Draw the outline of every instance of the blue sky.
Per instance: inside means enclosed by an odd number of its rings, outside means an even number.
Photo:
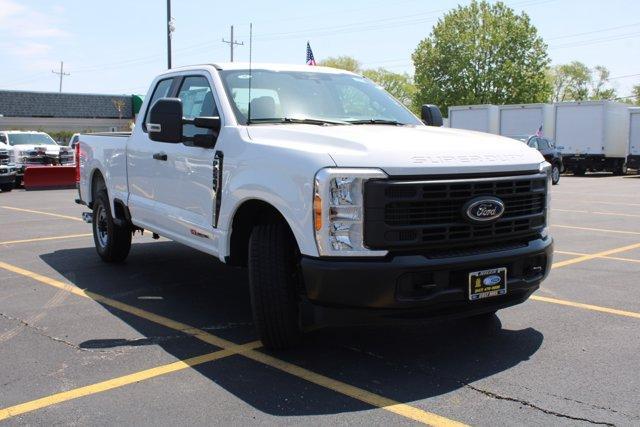
[[[229,57],[228,45],[221,43],[221,37],[228,38],[229,26],[235,24],[237,38],[245,42],[245,46],[236,49],[236,60],[248,60],[248,22],[254,22],[254,62],[304,63],[306,40],[310,41],[317,61],[327,56],[348,55],[356,57],[366,67],[385,67],[395,71],[412,72],[411,55],[418,42],[429,34],[434,23],[449,9],[469,2],[465,0],[368,0],[303,2],[291,0],[230,2],[197,0],[173,0],[173,14],[176,28],[173,44],[175,65],[227,61]],[[63,91],[68,92],[101,93],[145,93],[151,78],[166,67],[165,0],[110,0],[106,1],[54,0],[0,0],[0,89],[53,91],[58,89],[57,76],[51,72],[63,59],[70,76],[65,77]],[[590,66],[601,64],[609,68],[620,97],[629,95],[634,84],[640,83],[640,0],[585,1],[571,0],[507,0],[507,5],[528,14],[549,46],[549,54],[555,64],[578,60]]]

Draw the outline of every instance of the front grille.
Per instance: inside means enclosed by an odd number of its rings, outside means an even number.
[[[428,248],[441,250],[452,247],[484,245],[539,233],[545,225],[547,181],[545,175],[532,175],[461,180],[451,179],[420,181],[386,180],[373,180],[365,183],[365,244],[372,249],[395,249]],[[477,196],[492,196],[500,198],[504,202],[505,211],[497,221],[489,224],[473,224],[463,217],[463,205]]]
[[[9,154],[7,150],[0,150],[0,165],[8,165],[10,162],[10,158]]]

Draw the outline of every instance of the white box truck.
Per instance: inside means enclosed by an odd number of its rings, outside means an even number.
[[[611,101],[582,101],[580,102],[568,102],[555,104],[555,139],[557,146],[563,147],[562,152],[565,168],[577,175],[582,175],[587,171],[610,171],[618,175],[626,174],[627,157],[629,146],[629,118],[628,105]]]
[[[453,106],[448,108],[449,127],[453,128],[462,129],[495,134],[499,134],[499,106],[486,104],[487,105]]]
[[[627,163],[629,167],[636,169],[637,173],[640,174],[640,107],[636,108],[629,108],[629,154],[627,159]]]
[[[523,104],[505,105],[499,106],[499,134],[505,136],[509,137],[535,134],[542,125],[543,135],[552,139],[555,132],[555,124],[554,105],[548,104],[537,103],[535,104]]]

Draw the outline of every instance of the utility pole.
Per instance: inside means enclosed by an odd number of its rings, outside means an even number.
[[[172,69],[172,34],[175,30],[174,22],[171,16],[171,0],[167,0],[167,65],[168,69]]]
[[[58,71],[52,70],[52,73],[60,75],[59,76],[59,91],[61,94],[62,90],[62,86],[63,78],[65,76],[70,76],[70,73],[65,73],[64,70],[63,61],[61,61],[60,67],[60,71]]]
[[[234,60],[234,46],[239,45],[237,46],[241,46],[245,44],[242,42],[237,42],[234,38],[234,27],[232,24],[230,32],[230,40],[228,41],[223,38],[222,41],[224,43],[228,43],[230,46],[230,61],[233,62]]]

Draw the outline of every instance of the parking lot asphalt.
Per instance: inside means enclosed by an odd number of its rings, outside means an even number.
[[[553,270],[538,292],[526,303],[500,311],[493,321],[481,323],[464,320],[396,326],[321,329],[309,333],[300,349],[270,354],[259,347],[251,319],[246,271],[225,266],[209,256],[167,240],[136,235],[128,261],[121,265],[104,265],[95,254],[90,226],[79,220],[83,208],[74,204],[74,190],[27,192],[19,190],[0,194],[0,419],[9,425],[38,424],[212,425],[247,424],[377,425],[382,424],[481,425],[640,425],[640,286],[640,176],[588,175],[584,177],[563,176],[559,186],[553,187],[552,228],[556,251]]]

